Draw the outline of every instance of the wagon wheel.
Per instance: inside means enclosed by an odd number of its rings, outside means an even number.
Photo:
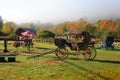
[[[86,60],[89,60],[91,56],[91,52],[90,52],[89,48],[85,48],[83,53],[82,53]]]
[[[91,46],[88,47],[88,48],[90,52],[91,56],[90,55],[90,60],[92,60],[96,57],[97,53],[95,48]]]
[[[57,48],[55,51],[56,56],[61,59],[66,59],[67,58],[69,53],[67,49],[65,48]]]

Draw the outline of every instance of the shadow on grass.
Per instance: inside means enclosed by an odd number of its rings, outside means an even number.
[[[109,51],[120,51],[120,49],[116,48],[112,49],[113,48],[107,48],[103,49],[103,48],[98,47],[95,49],[99,49]]]
[[[53,49],[41,47],[34,47],[37,49],[48,50],[53,50]]]
[[[17,61],[11,62],[7,61],[4,61],[0,62],[1,63],[23,63],[21,61]]]
[[[113,49],[113,51],[120,51],[120,49]]]
[[[116,64],[120,64],[120,61],[116,61],[106,60],[93,60],[95,61],[105,63],[109,63]]]
[[[75,67],[81,70],[85,71],[89,74],[93,74],[93,75],[97,76],[103,80],[109,80],[109,78],[104,76],[99,73],[95,73],[92,69],[90,70],[82,67],[74,63],[63,60],[63,62],[70,64],[70,65]],[[89,80],[93,80],[93,78],[92,78],[88,76],[87,77],[85,73],[83,76],[88,78]]]

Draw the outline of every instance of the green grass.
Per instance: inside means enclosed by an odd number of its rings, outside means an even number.
[[[29,56],[23,56],[22,53],[16,57],[16,62],[12,62],[10,63],[6,62],[4,63],[0,63],[0,80],[119,80],[120,78],[120,55],[119,50],[113,50],[115,51],[109,50],[107,50],[97,49],[97,53],[98,53],[94,61],[85,61],[83,57],[80,57],[80,60],[75,60],[76,56],[72,55],[68,55],[70,56],[65,60],[60,60],[54,55],[56,54],[48,54],[38,58],[40,59],[28,59],[30,60],[25,59]],[[55,44],[47,43],[34,43],[36,47],[37,48],[32,48],[33,51],[40,51],[40,53],[49,51],[54,49],[57,47],[53,45]],[[21,47],[17,49],[20,50],[26,50],[27,52],[27,49]],[[11,50],[16,48],[8,47],[7,48]],[[81,54],[80,56],[82,56]]]

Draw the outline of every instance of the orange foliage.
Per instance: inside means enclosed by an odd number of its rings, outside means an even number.
[[[112,30],[113,31],[115,27],[116,26],[112,23],[110,23],[110,30]]]
[[[86,22],[82,25],[85,27],[90,23]]]
[[[109,24],[109,21],[107,20],[103,20],[100,25],[100,26],[101,31],[105,26],[105,25]]]
[[[77,24],[75,24],[69,28],[71,29],[69,30],[77,30],[77,26],[78,28]]]
[[[111,22],[108,20],[102,20],[101,25],[100,23],[100,28],[101,30],[105,28],[106,26],[107,25],[108,25],[110,30],[113,30],[115,27],[115,25]]]

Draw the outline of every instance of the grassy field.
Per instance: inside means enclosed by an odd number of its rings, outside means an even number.
[[[97,53],[98,53],[94,61],[85,61],[81,54],[80,60],[76,60],[76,56],[72,55],[68,55],[70,56],[65,60],[60,60],[54,55],[56,54],[48,54],[38,58],[40,59],[29,59],[27,60],[28,55],[23,55],[21,51],[21,50],[26,51],[27,51],[27,49],[22,47],[17,48],[19,49],[14,48],[9,45],[8,48],[11,52],[12,49],[17,50],[18,50],[19,55],[16,58],[16,62],[8,62],[0,63],[0,80],[119,80],[120,78],[120,52],[119,48],[113,51],[111,50],[107,50],[97,49]],[[52,50],[53,50],[57,47],[54,46],[54,44],[46,43],[35,43],[35,48],[32,48],[31,51],[33,51],[33,52],[29,54],[33,54],[35,52],[34,51],[39,53],[46,52]],[[0,48],[3,49],[1,46]]]

